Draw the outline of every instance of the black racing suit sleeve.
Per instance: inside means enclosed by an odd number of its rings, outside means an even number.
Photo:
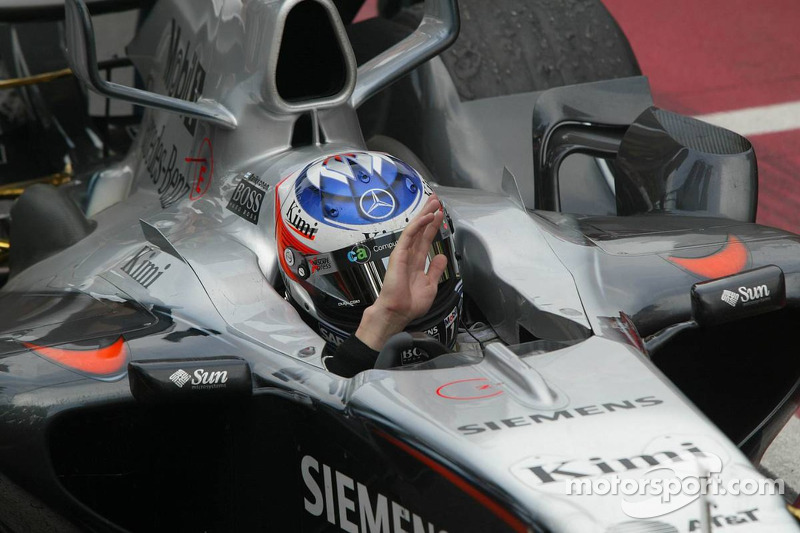
[[[361,371],[373,368],[378,355],[378,352],[370,348],[366,345],[353,334],[337,347],[333,355],[324,359],[324,364],[327,370],[343,377],[352,377]]]

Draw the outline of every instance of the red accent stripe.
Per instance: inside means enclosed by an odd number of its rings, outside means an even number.
[[[309,237],[298,230],[292,226],[290,224],[289,229],[290,229],[296,233],[298,235],[302,236],[302,237],[313,241],[314,240],[315,240],[316,235]]]
[[[712,279],[728,276],[741,272],[747,264],[748,252],[743,243],[734,235],[729,235],[726,244],[718,251],[704,257],[694,258],[667,257],[670,261],[697,275]]]
[[[289,231],[283,221],[281,214],[281,208],[280,199],[278,194],[279,188],[285,179],[275,188],[276,221],[275,225],[276,229],[276,241],[279,261],[283,269],[284,273],[296,281],[298,280],[285,260],[284,255],[284,251],[286,247],[290,247],[306,255],[313,255],[319,253],[302,242]]]
[[[22,342],[24,346],[39,355],[68,367],[92,374],[101,375],[118,374],[123,370],[128,359],[128,351],[123,338],[119,337],[113,344],[103,348],[87,350],[75,350],[53,347],[44,347],[32,343]]]
[[[525,524],[487,495],[480,491],[457,474],[426,455],[405,443],[380,430],[375,430],[378,435],[423,463],[456,486],[490,511],[512,528],[516,532],[525,533],[529,531]]]

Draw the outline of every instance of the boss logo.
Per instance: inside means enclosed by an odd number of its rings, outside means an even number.
[[[247,221],[257,225],[259,218],[261,205],[266,192],[254,184],[247,181],[247,175],[245,175],[237,186],[227,206],[228,209]]]

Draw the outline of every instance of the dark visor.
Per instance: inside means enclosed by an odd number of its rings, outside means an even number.
[[[299,273],[309,283],[322,292],[338,300],[335,305],[339,307],[364,307],[373,303],[380,292],[388,265],[390,255],[400,237],[401,231],[365,240],[355,245],[326,254],[308,255],[303,257],[308,266],[308,273]],[[457,276],[457,265],[454,257],[452,235],[444,226],[435,239],[428,253],[426,268],[435,255],[442,254],[447,258],[447,266],[439,282],[440,284]]]

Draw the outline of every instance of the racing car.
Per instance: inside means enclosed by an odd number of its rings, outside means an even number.
[[[800,300],[800,236],[755,224],[758,166],[747,138],[653,105],[646,78],[639,76],[469,99],[439,54],[458,36],[459,16],[456,0],[427,0],[414,32],[359,65],[339,11],[330,0],[158,1],[148,12],[128,50],[144,85],[124,87],[100,76],[90,13],[83,0],[67,0],[65,36],[71,70],[92,91],[147,108],[128,155],[90,178],[84,210],[59,188],[41,184],[28,187],[11,208],[10,277],[0,294],[0,527],[10,531],[519,531],[587,532],[798,531],[780,496],[769,490],[655,494],[600,491],[601,482],[641,483],[659,477],[770,485],[754,465],[797,405],[799,369],[791,346]],[[419,171],[446,206],[465,298],[459,328],[475,342],[412,364],[400,365],[402,353],[431,342],[411,334],[387,345],[373,368],[346,379],[324,369],[326,341],[287,300],[276,240],[277,184],[320,160],[368,151],[385,152]],[[391,113],[362,116],[359,112],[389,93]],[[572,492],[575,481],[593,482],[598,490]]]

